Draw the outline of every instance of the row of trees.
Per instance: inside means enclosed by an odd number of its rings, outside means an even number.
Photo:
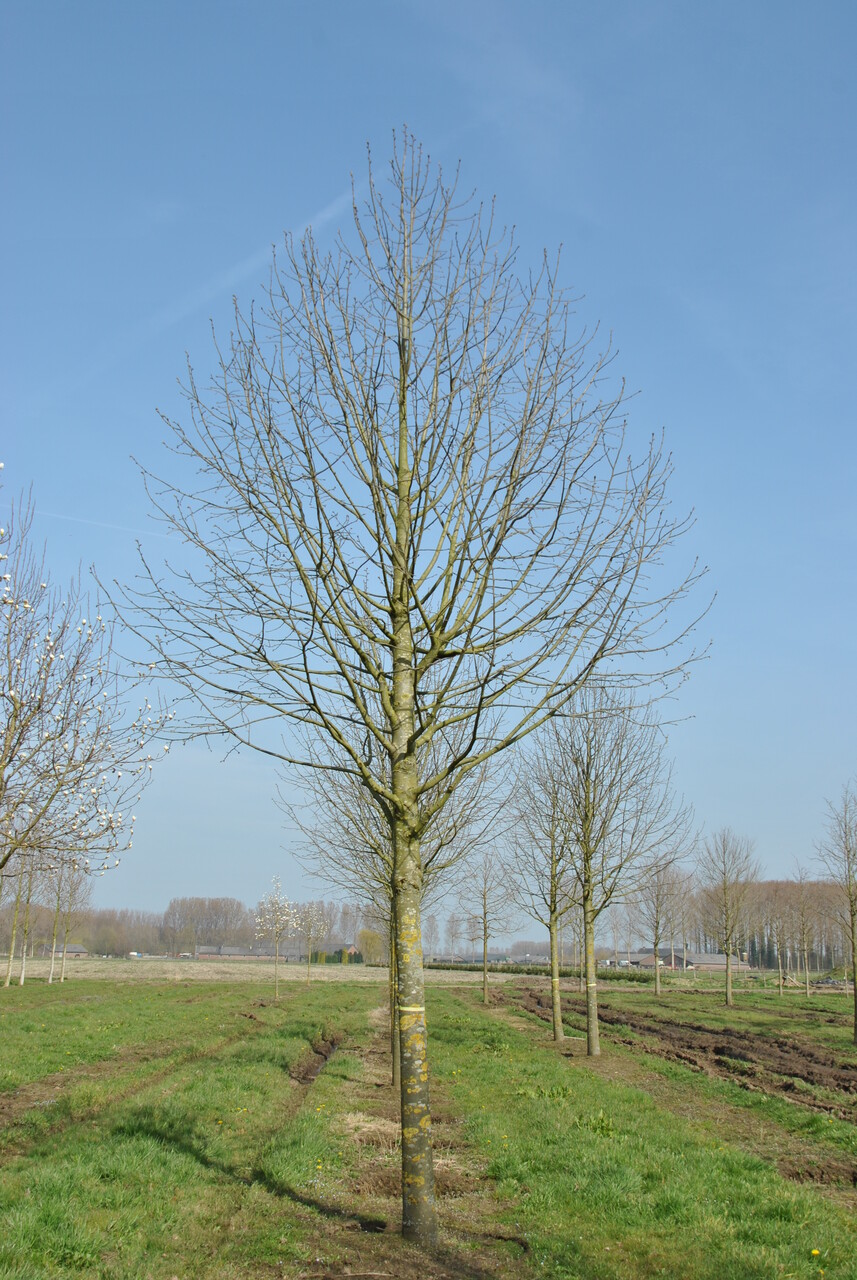
[[[263,944],[258,922],[261,905],[253,910],[234,898],[187,897],[173,899],[163,913],[126,909],[91,908],[92,879],[79,870],[76,874],[64,866],[29,876],[34,864],[29,863],[15,882],[10,882],[5,898],[0,898],[0,954],[5,955],[9,974],[15,957],[25,971],[27,956],[49,953],[56,939],[60,951],[70,942],[95,955],[126,956],[131,953],[177,955],[202,945],[250,948]],[[313,929],[311,950],[331,953],[366,939],[372,950],[372,923],[354,905],[331,902],[298,904],[318,912],[322,923],[321,931]],[[372,957],[380,960],[386,957],[376,950]]]

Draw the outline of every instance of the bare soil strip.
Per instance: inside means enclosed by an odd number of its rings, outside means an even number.
[[[666,1060],[680,1062],[706,1074],[732,1080],[745,1088],[784,1095],[796,1104],[857,1123],[857,1067],[796,1035],[788,1039],[755,1034],[733,1028],[710,1028],[698,1023],[677,1021],[616,1007],[607,999],[599,1000],[599,1020],[605,1026],[626,1029],[645,1038],[645,1050]],[[550,1016],[550,995],[537,987],[520,990],[519,1005],[545,1019]],[[583,1017],[585,1009],[582,997],[562,996],[563,1013]],[[618,1033],[613,1038],[634,1048],[640,1043]]]
[[[498,1205],[491,1188],[468,1161],[467,1151],[455,1133],[460,1120],[447,1109],[441,1089],[433,1089],[432,1127],[435,1171],[442,1239],[439,1249],[431,1255],[405,1244],[399,1235],[401,1219],[401,1178],[398,1103],[390,1082],[390,1057],[384,1010],[377,1010],[371,1020],[376,1033],[360,1054],[362,1069],[358,1079],[346,1082],[339,1097],[345,1109],[340,1119],[342,1138],[355,1152],[351,1176],[343,1180],[335,1203],[320,1206],[319,1262],[299,1273],[300,1280],[340,1280],[360,1276],[389,1276],[401,1280],[527,1280],[533,1273],[526,1260],[527,1244],[494,1225]]]

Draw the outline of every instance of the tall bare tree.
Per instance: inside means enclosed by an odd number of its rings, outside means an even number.
[[[650,703],[641,705],[594,680],[575,695],[567,714],[551,724],[551,766],[569,852],[569,893],[582,912],[587,1026],[587,1054],[594,1057],[601,1052],[598,1023],[595,931],[598,918],[614,899],[627,896],[653,874],[653,865],[669,866],[686,852],[690,835],[690,812],[674,800],[670,767],[665,757],[663,734]]]
[[[722,828],[705,841],[697,866],[699,889],[698,901],[704,924],[725,952],[726,962],[725,1002],[731,1008],[733,1001],[732,960],[734,951],[739,939],[744,907],[759,875],[758,864],[753,857],[751,841],[736,835],[730,828]]]
[[[397,143],[386,184],[370,164],[366,200],[354,203],[352,233],[324,254],[310,232],[278,253],[263,307],[239,310],[209,389],[188,372],[189,422],[169,424],[187,483],[148,479],[155,507],[189,546],[186,568],[176,574],[146,565],[147,582],[130,601],[166,675],[186,685],[200,713],[188,731],[225,733],[298,765],[317,765],[281,734],[290,719],[329,738],[376,801],[393,832],[397,971],[402,1067],[403,1234],[428,1244],[436,1234],[420,925],[423,831],[469,774],[555,713],[600,661],[660,674],[678,672],[691,616],[672,609],[699,577],[696,565],[677,575],[661,566],[689,520],[671,515],[667,493],[671,466],[659,442],[630,439],[623,417],[622,392],[606,393],[610,353],[596,353],[587,335],[574,336],[572,306],[548,258],[534,274],[516,276],[513,238],[495,224],[493,210],[463,199],[406,133]],[[422,749],[457,726],[467,726],[460,745],[429,771],[420,771]]]
[[[853,1039],[857,1044],[857,784],[849,783],[843,789],[839,800],[827,804],[827,833],[818,850],[819,856],[836,889],[836,913],[842,925],[850,950],[851,977],[854,994],[854,1018]]]
[[[556,1041],[564,1039],[560,991],[559,933],[564,919],[577,902],[572,891],[574,846],[567,817],[566,780],[555,747],[561,731],[557,725],[551,725],[533,739],[520,759],[514,794],[515,821],[510,844],[508,880],[515,903],[521,911],[547,928],[549,941],[553,1034]]]
[[[433,961],[435,957],[439,943],[440,933],[437,917],[434,913],[429,913],[428,915],[424,915],[422,920],[423,928],[424,949],[428,954],[430,960]]]
[[[468,913],[469,931],[475,943],[481,944],[483,996],[483,1002],[488,1005],[488,951],[489,939],[508,927],[513,915],[513,904],[507,868],[495,849],[485,847],[475,853],[465,865],[466,869],[458,896],[459,905]]]
[[[679,866],[681,856],[691,851],[668,847],[662,856],[656,856],[644,870],[632,895],[633,908],[635,920],[647,940],[652,942],[654,960],[655,988],[656,996],[660,996],[662,991],[660,949],[665,936],[669,936],[672,922],[675,918],[677,903],[684,890],[686,881]]]
[[[782,997],[784,988],[784,966],[783,961],[788,952],[788,941],[793,913],[793,885],[787,881],[766,882],[759,886],[761,892],[760,909],[776,955],[778,993]]]
[[[67,956],[71,930],[91,903],[93,884],[91,877],[80,867],[72,864],[64,866],[63,883],[62,926],[62,956],[60,974],[60,983],[66,981]]]

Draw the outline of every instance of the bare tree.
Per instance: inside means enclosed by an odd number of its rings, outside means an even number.
[[[32,869],[32,862],[18,855],[12,866],[14,873],[14,903],[11,922],[9,949],[4,984],[7,989],[11,983],[18,926],[20,915],[20,910],[28,874]]]
[[[533,812],[541,809],[547,840],[530,857],[542,864],[542,899],[549,890],[554,919],[577,904],[582,915],[587,1021],[587,1054],[599,1054],[595,936],[596,921],[609,904],[645,880],[655,857],[667,865],[683,853],[689,837],[689,812],[674,801],[669,767],[664,757],[662,735],[651,706],[636,706],[594,681],[574,695],[567,714],[554,720],[544,735],[542,760],[526,785],[527,799],[522,807],[522,821],[531,828],[540,820]],[[558,1018],[558,975],[552,943],[552,978],[555,1036]]]
[[[512,902],[507,868],[493,849],[484,848],[475,857],[469,860],[458,897],[459,904],[468,914],[468,936],[481,945],[483,989],[483,1003],[488,1004],[488,946],[490,938],[508,927],[512,914]]]
[[[435,957],[439,943],[440,932],[436,914],[430,913],[423,916],[423,937],[425,948],[430,960],[433,961]]]
[[[71,930],[91,903],[93,884],[92,880],[81,867],[70,864],[64,868],[63,880],[62,933],[63,938],[60,983],[66,980],[67,955]]]
[[[403,1234],[428,1244],[436,1234],[421,947],[422,837],[432,810],[419,801],[432,792],[439,810],[470,773],[556,712],[600,661],[661,675],[678,674],[691,619],[671,612],[699,576],[696,566],[676,577],[663,569],[666,554],[690,522],[670,514],[667,494],[671,465],[657,440],[639,446],[627,438],[621,391],[605,396],[610,353],[595,354],[587,336],[572,337],[573,310],[547,257],[534,275],[515,276],[515,244],[495,225],[493,211],[461,199],[406,133],[395,149],[387,187],[370,165],[366,202],[353,208],[353,235],[325,256],[309,231],[298,244],[285,239],[262,309],[236,310],[233,330],[209,392],[188,371],[189,424],[171,423],[175,451],[188,466],[186,484],[149,479],[154,506],[189,545],[187,568],[178,574],[145,565],[146,585],[129,600],[166,676],[185,685],[201,712],[187,731],[224,733],[298,765],[318,765],[277,733],[290,718],[330,739],[377,803],[393,832],[397,974],[402,1060]],[[466,724],[468,730],[432,773],[419,770],[424,745]]]
[[[686,881],[677,864],[685,850],[668,848],[662,856],[656,856],[650,865],[646,867],[633,894],[633,908],[636,921],[653,947],[655,982],[655,994],[660,997],[662,988],[660,952],[661,944],[675,916],[677,902],[683,892]]]
[[[255,916],[257,936],[270,938],[274,944],[275,966],[275,1000],[279,999],[279,956],[281,943],[297,925],[297,909],[282,892],[279,877],[275,876],[272,881],[272,888],[262,898],[257,907]]]
[[[0,875],[15,857],[32,857],[42,868],[54,866],[62,859],[95,871],[118,865],[118,853],[132,845],[135,803],[150,774],[153,756],[148,748],[162,721],[145,702],[131,721],[126,718],[112,650],[110,626],[96,609],[94,617],[77,581],[61,593],[52,586],[43,560],[34,551],[31,542],[32,507],[27,500],[14,504],[9,521],[0,531],[0,698],[3,714],[0,732]]]
[[[559,730],[551,725],[533,740],[519,764],[513,802],[515,817],[508,864],[508,880],[514,900],[519,909],[548,929],[550,957],[553,1035],[556,1041],[564,1039],[560,995],[558,935],[563,919],[576,903],[571,889],[574,850],[566,812],[565,780],[554,749]]]
[[[448,915],[446,921],[446,944],[451,963],[455,962],[458,947],[464,928],[464,922],[460,913],[452,910]]]
[[[573,856],[574,895],[582,909],[587,1018],[587,1053],[593,1057],[600,1052],[595,951],[595,929],[598,918],[616,897],[627,895],[649,878],[654,864],[669,866],[685,853],[690,839],[690,811],[674,800],[670,764],[665,760],[663,735],[651,705],[638,706],[595,681],[577,694],[556,741],[559,766],[565,781],[566,811]]]
[[[57,946],[65,885],[65,881],[68,875],[73,873],[73,869],[68,864],[60,863],[48,877],[48,883],[54,894],[54,907],[52,919],[51,948],[51,958],[48,979],[48,984],[53,984],[56,962]]]
[[[726,1004],[731,1007],[733,1003],[732,964],[733,953],[738,939],[744,905],[758,877],[758,863],[753,859],[751,841],[736,835],[730,828],[722,828],[704,842],[697,868],[699,887],[699,906],[705,925],[726,953]]]
[[[778,993],[782,997],[784,986],[784,970],[783,959],[788,953],[788,940],[793,911],[793,885],[787,881],[770,881],[758,886],[762,892],[761,908],[776,958],[778,987]]]
[[[817,925],[817,904],[815,891],[816,887],[808,869],[796,862],[794,874],[793,903],[793,914],[798,950],[803,962],[805,995],[809,997],[811,993],[809,961],[810,953],[813,947]]]
[[[827,802],[827,833],[818,850],[820,858],[837,891],[836,913],[842,925],[850,950],[851,979],[854,993],[854,1020],[853,1039],[857,1044],[857,785],[849,783],[843,789],[838,802]]]

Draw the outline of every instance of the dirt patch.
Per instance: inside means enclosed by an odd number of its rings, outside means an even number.
[[[857,1123],[857,1068],[801,1037],[771,1037],[727,1027],[714,1029],[699,1023],[672,1020],[613,1006],[608,999],[599,1002],[599,1021],[602,1027],[616,1028],[613,1038],[632,1047],[641,1048],[667,1061],[676,1061],[708,1075],[732,1080],[741,1087],[784,1097],[798,1105]],[[550,1018],[550,995],[536,988],[523,988],[516,993],[518,1006],[548,1022]],[[563,1015],[582,1019],[586,1010],[580,997],[563,995]],[[511,994],[506,988],[499,996],[508,1000]],[[635,1040],[621,1034],[626,1029],[634,1034]]]
[[[846,1159],[827,1155],[820,1159],[806,1158],[798,1154],[781,1157],[777,1162],[778,1171],[785,1177],[798,1182],[819,1184],[826,1186],[846,1186],[857,1187],[857,1165]]]
[[[338,1218],[326,1222],[318,1266],[310,1266],[300,1273],[302,1280],[336,1280],[360,1276],[388,1276],[403,1280],[525,1280],[533,1274],[526,1259],[527,1243],[496,1225],[497,1205],[493,1184],[484,1179],[475,1163],[471,1168],[459,1136],[460,1119],[453,1111],[440,1082],[434,1083],[432,1116],[433,1160],[441,1235],[440,1247],[430,1253],[410,1248],[400,1238],[401,1206],[400,1131],[398,1100],[392,1088],[387,1014],[382,1007],[369,1016],[374,1034],[361,1051],[363,1072],[347,1084],[343,1098],[347,1108],[340,1114],[341,1135],[352,1151],[351,1175],[344,1179],[337,1201]]]
[[[304,1052],[292,1066],[289,1071],[290,1078],[297,1083],[308,1086],[316,1078],[323,1067],[335,1051],[342,1038],[338,1033],[334,1032],[325,1037],[317,1039],[309,1049]]]

